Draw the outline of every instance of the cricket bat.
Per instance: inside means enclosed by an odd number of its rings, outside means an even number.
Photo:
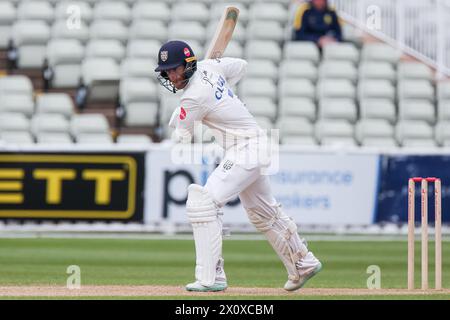
[[[214,35],[206,52],[205,59],[214,59],[221,58],[227,46],[230,41],[236,25],[239,13],[239,9],[235,7],[231,6],[227,6],[224,11],[217,27]]]

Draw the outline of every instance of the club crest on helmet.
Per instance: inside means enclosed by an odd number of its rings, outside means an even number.
[[[163,62],[167,61],[168,57],[168,51],[161,51],[160,56],[160,57]]]

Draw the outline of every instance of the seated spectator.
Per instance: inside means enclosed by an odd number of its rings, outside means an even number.
[[[312,0],[300,5],[296,12],[294,23],[294,31],[293,40],[306,41],[314,41],[321,49],[327,44],[331,42],[342,41],[342,33],[336,12],[328,6],[327,0]]]

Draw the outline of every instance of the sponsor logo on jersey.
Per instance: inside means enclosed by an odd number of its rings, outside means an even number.
[[[178,117],[182,120],[184,120],[186,117],[186,111],[182,106],[180,110],[180,116]]]
[[[217,87],[215,94],[216,100],[218,100],[222,99],[223,93],[226,88],[225,87],[226,82],[224,78],[221,76],[220,75],[216,83]]]
[[[223,164],[223,169],[226,171],[230,170],[234,164],[232,161],[228,160]]]

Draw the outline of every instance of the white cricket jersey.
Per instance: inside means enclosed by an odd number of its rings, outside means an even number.
[[[175,112],[176,114],[172,117],[171,126],[175,127],[177,131],[193,134],[194,122],[199,121],[214,130],[216,142],[226,149],[244,140],[249,137],[254,137],[261,134],[262,130],[257,124],[254,118],[250,113],[245,105],[231,88],[242,78],[246,71],[247,63],[245,60],[234,58],[223,58],[219,59],[211,59],[198,62],[197,70],[184,89],[180,101],[180,105]],[[219,132],[221,136],[218,137]]]

